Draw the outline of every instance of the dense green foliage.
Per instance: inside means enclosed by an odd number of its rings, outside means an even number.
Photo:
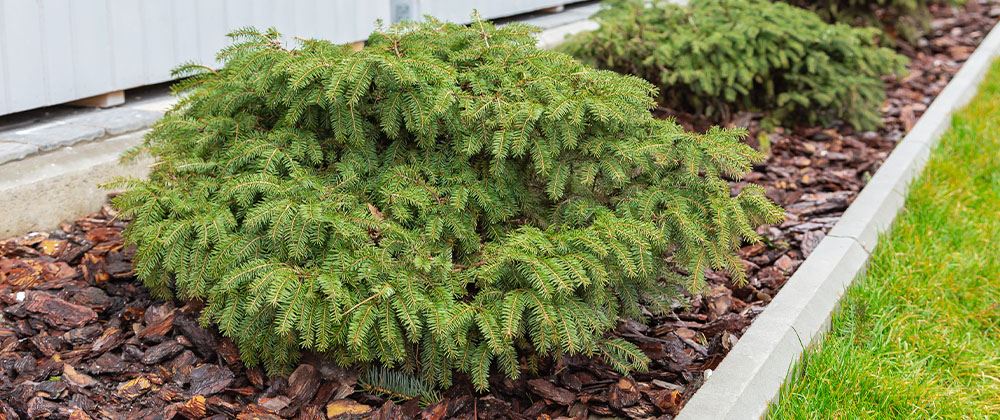
[[[432,405],[441,399],[440,394],[427,382],[416,376],[397,370],[391,370],[383,366],[378,367],[370,367],[358,377],[358,385],[366,392],[376,395],[381,395],[397,401],[405,401],[416,399],[423,406]]]
[[[928,28],[930,21],[929,0],[785,0],[786,2],[815,11],[824,19],[829,22],[839,22],[857,26],[873,26],[881,28],[898,38],[911,43],[921,36]]]
[[[735,111],[747,110],[767,112],[771,121],[788,124],[800,122],[824,123],[841,118],[857,128],[871,129],[881,121],[879,109],[886,95],[882,75],[902,71],[904,58],[876,44],[876,30],[828,24],[811,12],[781,3],[774,3],[764,0],[692,0],[686,8],[664,0],[613,0],[595,17],[601,26],[598,30],[577,35],[564,44],[563,50],[592,65],[642,77],[661,87],[660,100],[665,106],[682,111],[725,117]]]
[[[594,354],[621,371],[643,368],[646,358],[633,344],[606,336],[620,317],[640,317],[642,304],[654,311],[677,289],[682,272],[696,286],[707,267],[727,270],[739,279],[743,268],[733,252],[742,241],[756,241],[755,226],[780,218],[781,212],[753,185],[733,196],[727,178],[740,178],[761,156],[740,142],[744,132],[716,129],[702,135],[685,132],[674,123],[651,117],[655,88],[641,79],[590,69],[564,54],[537,49],[531,27],[510,25],[498,28],[481,21],[465,26],[429,21],[375,32],[361,51],[313,39],[287,50],[275,32],[238,31],[235,44],[220,53],[223,69],[185,68],[194,75],[178,88],[186,94],[146,138],[146,146],[159,160],[148,181],[132,181],[115,203],[131,221],[125,236],[137,246],[136,273],[154,293],[204,300],[203,321],[214,323],[238,344],[246,362],[281,371],[304,349],[326,352],[340,362],[399,366],[441,386],[449,384],[454,369],[469,373],[476,386],[485,389],[491,364],[512,378],[518,376],[522,355]]]

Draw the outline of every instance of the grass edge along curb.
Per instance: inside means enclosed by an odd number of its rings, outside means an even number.
[[[995,206],[1000,200],[997,175],[1000,158],[1000,140],[1000,60],[995,60],[975,99],[955,115],[953,123],[934,150],[926,168],[907,196],[906,209],[873,253],[869,269],[851,287],[833,320],[831,329],[816,346],[810,347],[796,366],[794,378],[783,385],[779,400],[770,407],[768,418],[807,418],[819,414],[836,418],[883,416],[909,418],[985,418],[1000,411],[1000,336],[996,335],[1000,313],[996,303],[1000,297],[1000,261],[996,257],[996,244],[1000,236],[1000,216]]]
[[[901,206],[909,184],[922,169],[930,150],[950,124],[952,114],[971,99],[995,56],[1000,55],[1000,23],[990,32],[913,128],[894,150],[827,236],[792,276],[774,299],[757,318],[735,346],[678,415],[678,420],[712,418],[759,418],[765,414],[769,403],[777,397],[781,386],[805,347],[810,345],[829,328],[831,316],[846,288],[864,268],[879,233],[886,231]]]

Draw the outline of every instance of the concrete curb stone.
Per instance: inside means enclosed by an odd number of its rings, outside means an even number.
[[[859,275],[869,254],[854,241],[844,238],[830,238],[823,241],[797,271],[778,295],[757,318],[741,339],[677,418],[708,419],[748,418],[766,410],[773,389],[777,389],[787,377],[787,370],[770,368],[790,358],[797,358],[802,349],[830,320],[820,312],[834,310],[850,282],[842,280]],[[709,386],[709,383],[724,383],[731,386]],[[830,277],[841,281],[826,281]]]
[[[106,192],[98,186],[119,177],[145,177],[153,160],[146,156],[129,163],[120,163],[120,156],[123,151],[140,144],[146,131],[140,131],[103,141],[68,147],[20,161],[13,162],[0,166],[0,193],[4,214],[0,221],[0,239],[22,234],[27,231],[49,229],[66,219],[80,216],[99,209],[106,201]]]

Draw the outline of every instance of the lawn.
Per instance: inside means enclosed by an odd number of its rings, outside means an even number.
[[[1000,418],[1000,60],[992,68],[973,103],[956,115],[949,132],[945,134],[920,179],[915,183],[895,227],[876,249],[866,274],[850,288],[826,338],[819,346],[807,352],[791,381],[783,388],[779,402],[771,406],[770,418]]]

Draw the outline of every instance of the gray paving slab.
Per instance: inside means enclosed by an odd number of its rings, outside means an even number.
[[[600,3],[594,3],[592,4],[573,6],[567,6],[565,10],[559,13],[543,14],[534,15],[527,18],[519,20],[519,22],[535,26],[544,29],[551,29],[560,26],[570,24],[577,21],[589,19],[595,13],[600,10]]]
[[[555,47],[564,42],[567,37],[577,33],[595,30],[599,27],[599,24],[591,20],[583,20],[560,26],[544,31],[538,35],[538,47],[547,49]]]
[[[120,107],[86,114],[81,116],[72,118],[69,123],[96,127],[102,128],[107,136],[114,136],[144,129],[149,127],[163,116],[163,112],[159,112],[129,107]]]
[[[36,153],[39,149],[37,146],[19,143],[7,142],[0,142],[0,164],[16,160],[22,159],[27,156]]]
[[[81,124],[75,121],[68,119],[11,131],[0,133],[0,141],[25,144],[35,146],[41,151],[48,151],[61,147],[70,146],[81,142],[92,141],[105,136],[105,130],[100,127]]]

